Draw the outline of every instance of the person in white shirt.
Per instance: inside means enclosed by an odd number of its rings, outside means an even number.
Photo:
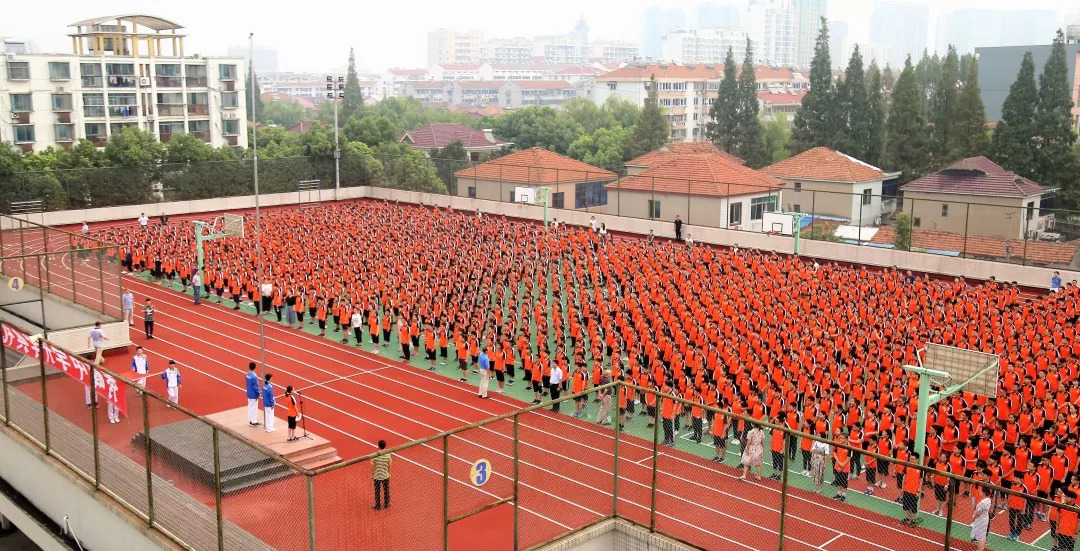
[[[264,382],[262,390],[262,396],[264,412],[264,432],[271,433],[275,431],[274,424],[275,419],[274,408],[276,403],[273,388],[271,382],[272,374],[268,373],[264,376]]]
[[[128,322],[129,326],[134,326],[133,315],[133,305],[134,299],[133,294],[130,290],[126,289],[125,290],[121,297],[122,299],[122,312],[123,318]]]
[[[689,233],[688,232],[685,241],[687,248],[693,248],[694,242],[693,238],[691,237]]]
[[[593,215],[590,219],[589,224],[591,231],[596,232],[597,232],[598,228],[598,224],[594,216]]]
[[[169,360],[168,368],[161,374],[162,379],[166,381],[168,398],[172,404],[178,404],[179,391],[182,383],[181,379],[181,375],[177,366],[175,360]],[[171,408],[171,405],[166,406]]]
[[[364,318],[361,309],[359,307],[353,311],[350,321],[357,347],[362,346],[362,330],[364,323]],[[375,353],[379,352],[376,348]]]
[[[131,368],[136,375],[135,382],[141,388],[145,388],[147,376],[150,368],[149,361],[142,346],[137,346],[135,354],[132,359]],[[137,390],[137,395],[142,395],[142,390]]]
[[[552,400],[558,400],[564,375],[562,369],[558,364],[553,362],[551,367],[550,384],[550,392]],[[556,402],[552,404],[552,411],[558,413],[560,408],[560,402]]]
[[[145,214],[146,213],[141,213],[139,218],[138,219],[139,224],[143,229],[147,229],[149,219],[148,218]]]
[[[264,315],[271,310],[273,292],[273,287],[272,283],[268,281],[264,281],[260,286],[261,304],[256,304],[259,315]]]
[[[90,330],[88,338],[87,345],[93,349],[94,353],[94,365],[101,365],[103,362],[103,351],[104,343],[110,339],[105,334],[102,328],[102,324],[100,321],[95,323],[94,328]]]
[[[87,235],[89,231],[88,224],[84,221],[82,224],[81,229],[81,233],[85,235],[86,233]]]

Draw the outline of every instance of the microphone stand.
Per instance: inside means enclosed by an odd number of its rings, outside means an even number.
[[[306,426],[307,416],[304,410],[304,400],[302,394],[299,392],[295,392],[298,398],[298,402],[300,413],[301,419],[300,419],[303,432],[302,436],[297,437],[306,439],[313,440],[313,439],[308,433]]]

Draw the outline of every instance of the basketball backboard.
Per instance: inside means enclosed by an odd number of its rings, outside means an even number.
[[[919,358],[921,366],[925,368],[948,373],[947,381],[942,381],[943,386],[963,385],[962,391],[991,398],[996,397],[998,386],[998,371],[999,356],[974,350],[959,348],[940,344],[928,343]]]

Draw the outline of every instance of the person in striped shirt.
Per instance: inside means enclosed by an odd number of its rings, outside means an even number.
[[[392,455],[388,453],[377,455],[372,460],[372,476],[374,485],[375,497],[375,503],[372,509],[379,510],[390,507],[390,468],[392,460]],[[386,450],[386,440],[378,440],[379,451]]]

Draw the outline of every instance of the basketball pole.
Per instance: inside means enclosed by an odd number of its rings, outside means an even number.
[[[545,186],[545,187],[537,187],[537,199],[541,199],[543,206],[543,220],[545,229],[548,228],[548,209],[550,201],[550,196],[551,188]]]
[[[794,256],[799,256],[800,252],[801,226],[801,221],[805,215],[801,213],[796,212],[792,213],[793,223],[794,251]]]

